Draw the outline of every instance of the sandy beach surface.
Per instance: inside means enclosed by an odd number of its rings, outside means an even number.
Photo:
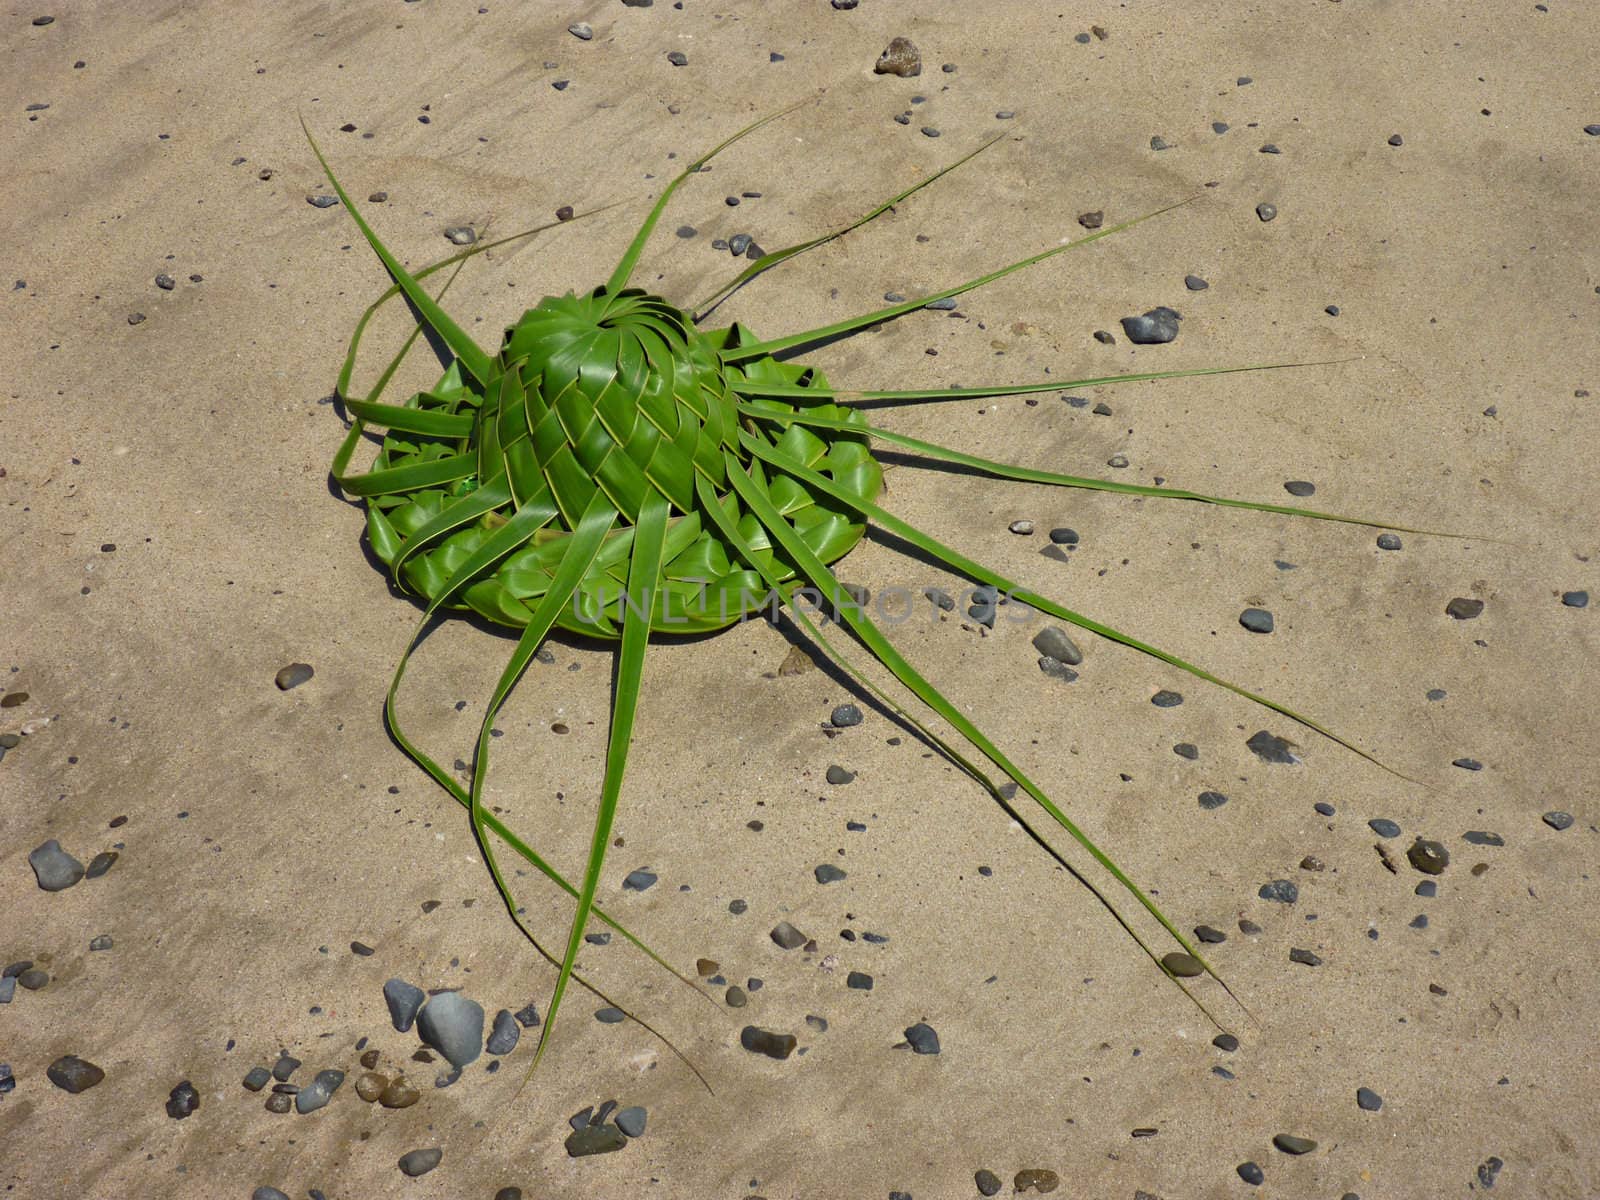
[[[0,1192],[13,1197],[418,1197],[775,1200],[1044,1194],[1079,1198],[1600,1196],[1596,746],[1600,744],[1600,339],[1600,129],[1594,4],[1152,3],[435,0],[265,4],[33,0],[0,13],[5,272],[0,297],[0,959]],[[922,603],[891,635],[1173,918],[1218,934],[1191,1004],[1088,891],[893,711],[814,658],[788,617],[650,648],[629,771],[598,899],[693,986],[614,937],[579,958],[593,984],[649,1025],[595,1019],[604,1002],[574,986],[537,1073],[526,1077],[541,1024],[460,1072],[390,1022],[384,981],[459,991],[487,1012],[545,1010],[557,972],[525,943],[498,900],[464,812],[389,740],[382,697],[421,610],[391,588],[362,543],[363,515],[327,478],[344,426],[331,397],[351,328],[387,282],[300,133],[307,125],[384,240],[413,268],[454,252],[447,228],[489,237],[612,206],[469,262],[447,305],[483,347],[542,296],[602,283],[670,176],[741,126],[798,103],[681,188],[640,262],[636,283],[688,306],[746,265],[713,242],[744,234],[771,250],[836,228],[994,137],[994,146],[873,222],[755,280],[713,314],[775,337],[921,295],[1170,204],[1181,207],[970,294],[807,353],[841,387],[918,388],[1061,379],[1059,393],[872,409],[889,429],[1030,467],[1382,519],[1409,530],[1381,549],[1376,528],[984,478],[884,455],[891,512],[1060,602],[1308,715],[1378,762],[1160,661],[1083,632],[1075,682],[1042,672],[1032,640],[1053,619],[1007,604],[993,626]],[[580,876],[600,785],[611,699],[612,648],[560,635],[499,716],[486,802],[564,872]],[[398,708],[422,746],[459,774],[514,637],[464,619],[445,623],[415,657]],[[871,537],[837,568],[877,596],[967,585],[894,539]],[[648,1120],[616,1153],[570,1156],[571,1116],[611,1099]],[[301,1114],[242,1081],[289,1055],[291,1086],[345,1073],[326,1106]],[[545,943],[564,945],[571,903],[529,870],[512,881]],[[1172,944],[1059,829],[1050,838],[1163,954]],[[1297,369],[1079,388],[1068,380],[1181,368],[1288,363]],[[83,865],[96,876],[47,892],[29,858],[50,840]],[[1176,341],[1134,346],[1119,322],[1163,305],[1182,315]],[[376,323],[357,385],[370,384],[408,328],[400,311]],[[399,1109],[357,1095],[367,1069],[421,1094]],[[798,1039],[783,1061],[741,1047],[746,1025]],[[1261,729],[1298,744],[1297,763],[1267,763],[1246,744]],[[873,72],[894,37],[915,44],[920,75]],[[397,399],[437,373],[420,350],[394,383]],[[1437,876],[1412,865],[1418,837],[1449,853]],[[938,1055],[905,1045],[915,1025],[937,1033]],[[809,941],[784,951],[769,934],[784,921]],[[1248,608],[1273,614],[1269,635],[1240,626]],[[398,1163],[420,1149],[440,1156],[414,1177]],[[296,662],[315,674],[287,690],[274,677]]]

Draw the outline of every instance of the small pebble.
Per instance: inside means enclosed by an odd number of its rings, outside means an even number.
[[[1150,148],[1154,151],[1163,151],[1170,148],[1172,144],[1168,142],[1160,135],[1153,135],[1150,140]]]
[[[1503,1160],[1496,1156],[1490,1156],[1485,1162],[1479,1165],[1476,1172],[1479,1182],[1485,1190],[1493,1189],[1497,1177],[1504,1165]]]
[[[478,237],[476,230],[469,226],[448,227],[444,231],[444,236],[453,244],[463,246],[475,244]]]
[[[295,1097],[296,1112],[302,1115],[319,1109],[326,1105],[345,1078],[345,1072],[334,1069],[327,1069],[317,1073],[312,1083],[301,1089]]]
[[[110,935],[101,934],[96,936],[90,940],[88,947],[90,951],[106,951],[112,949],[114,944],[113,939]]]
[[[389,1079],[384,1075],[368,1070],[358,1077],[355,1087],[356,1092],[360,1099],[368,1103],[377,1102],[389,1085]]]
[[[1224,932],[1208,925],[1201,924],[1194,927],[1194,935],[1199,941],[1205,944],[1221,944],[1227,940]]]
[[[400,1075],[390,1082],[379,1095],[378,1102],[382,1107],[390,1109],[403,1109],[416,1104],[420,1099],[420,1092],[407,1081],[404,1076]]]
[[[587,22],[576,22],[568,26],[568,32],[578,39],[585,41],[592,40],[594,35],[592,27]]]
[[[1390,551],[1397,551],[1402,549],[1402,541],[1398,535],[1391,533],[1385,533],[1378,536],[1376,543],[1379,549]]]
[[[1036,1168],[1020,1170],[1015,1175],[1013,1181],[1014,1191],[1019,1194],[1031,1191],[1043,1194],[1054,1192],[1059,1185],[1059,1176],[1053,1170]]]
[[[498,1056],[511,1053],[519,1042],[522,1027],[508,1009],[501,1009],[496,1014],[493,1021],[492,1029],[485,1048],[489,1054]]]
[[[787,921],[780,921],[770,932],[771,940],[784,950],[792,950],[801,947],[809,940],[807,936]]]
[[[1298,899],[1298,888],[1296,884],[1288,880],[1279,879],[1271,881],[1261,886],[1257,895],[1264,900],[1288,904],[1296,903]]]
[[[105,1078],[105,1072],[96,1065],[73,1055],[66,1055],[57,1059],[48,1066],[46,1073],[48,1080],[57,1087],[71,1094],[79,1094],[95,1086]]]
[[[1293,743],[1282,737],[1274,735],[1265,730],[1260,730],[1247,739],[1246,746],[1262,761],[1273,764],[1298,764],[1302,761],[1295,752],[1296,748]]]
[[[411,1029],[417,1015],[427,998],[423,990],[399,978],[390,978],[383,986],[383,993],[394,1028],[398,1032],[405,1033]]]
[[[830,724],[836,728],[847,728],[859,725],[864,720],[860,709],[855,704],[845,703],[834,708],[830,716]]]
[[[1239,624],[1248,631],[1260,634],[1270,634],[1274,629],[1274,618],[1270,611],[1258,608],[1246,608],[1239,616]]]
[[[630,872],[624,879],[622,886],[623,890],[641,892],[651,888],[658,880],[658,876],[650,871],[641,868]]]
[[[76,859],[62,850],[57,839],[48,839],[28,855],[39,888],[47,892],[58,892],[74,886],[82,879],[85,873],[83,865]]]
[[[1163,689],[1156,692],[1151,698],[1151,703],[1158,708],[1171,708],[1181,705],[1183,701],[1182,694],[1172,690]]]
[[[1553,810],[1543,814],[1541,819],[1550,827],[1557,831],[1563,831],[1571,827],[1574,823],[1574,817],[1569,813],[1559,810]]]
[[[276,1188],[264,1185],[254,1189],[251,1194],[251,1200],[290,1200],[287,1194]]]
[[[1397,133],[1391,135],[1387,140],[1387,144],[1393,147],[1399,147],[1403,145],[1403,139],[1401,134]]]
[[[605,1006],[596,1010],[594,1014],[597,1021],[606,1024],[621,1024],[626,1018],[626,1014],[620,1009],[610,1006]]]
[[[1237,1036],[1227,1033],[1220,1033],[1212,1039],[1212,1045],[1225,1052],[1231,1053],[1238,1050],[1240,1042]]]
[[[1315,484],[1309,481],[1299,480],[1291,480],[1284,484],[1285,490],[1290,494],[1297,497],[1308,497],[1314,494],[1316,490]]]
[[[294,1072],[302,1065],[300,1060],[282,1051],[279,1058],[272,1069],[272,1077],[279,1082],[287,1082]]]
[[[1228,797],[1224,794],[1216,791],[1208,790],[1200,793],[1198,797],[1198,804],[1203,810],[1213,811],[1228,803]]]
[[[314,676],[314,670],[309,664],[296,662],[282,668],[275,674],[275,683],[279,690],[286,691],[299,686],[309,681]]]
[[[1373,818],[1367,822],[1370,828],[1381,837],[1388,838],[1398,837],[1402,830],[1400,825],[1392,820],[1385,818]]]
[[[975,1172],[974,1179],[975,1185],[982,1196],[987,1197],[994,1197],[1001,1189],[1003,1184],[998,1175],[987,1169],[980,1169]]]
[[[190,1081],[184,1080],[172,1089],[165,1106],[168,1116],[179,1121],[186,1118],[200,1107],[200,1097],[198,1092]]]
[[[813,873],[816,880],[819,884],[827,884],[840,881],[846,878],[846,872],[832,864],[826,863],[815,866]]]
[[[929,1025],[920,1022],[904,1029],[904,1037],[915,1054],[922,1055],[938,1055],[941,1050],[940,1042],[936,1031]]]
[[[1131,342],[1140,345],[1165,344],[1174,341],[1178,335],[1180,316],[1174,309],[1161,306],[1147,311],[1139,316],[1130,316],[1119,319],[1125,334]]]
[[[483,1040],[484,1011],[480,1005],[457,992],[442,992],[430,998],[417,1017],[418,1035],[424,1043],[440,1051],[453,1067],[461,1068],[476,1060],[482,1052]]]
[[[644,1107],[636,1106],[630,1106],[617,1111],[614,1118],[616,1126],[630,1139],[641,1137],[645,1131],[647,1120],[647,1112]]]
[[[1462,769],[1475,772],[1483,770],[1483,764],[1478,760],[1467,757],[1461,757],[1452,761],[1452,765]]]
[[[1202,291],[1209,288],[1209,283],[1203,278],[1194,274],[1189,274],[1184,277],[1184,283],[1186,288],[1191,291]]]
[[[242,1082],[245,1088],[253,1092],[259,1092],[271,1079],[271,1073],[266,1067],[256,1066],[247,1073]]]
[[[676,67],[682,67],[688,65],[688,59],[686,53],[675,50],[670,52],[666,56],[669,63]]]
[[[873,989],[874,981],[872,975],[859,971],[850,971],[847,976],[846,985],[848,989],[869,991]]]
[[[1440,875],[1449,864],[1449,851],[1440,843],[1418,837],[1407,851],[1407,859],[1416,870],[1429,875]]]
[[[1204,973],[1204,965],[1192,955],[1179,951],[1174,951],[1164,955],[1161,960],[1162,966],[1172,975],[1184,978],[1196,977]]]
[[[321,209],[326,209],[339,203],[336,196],[324,194],[316,194],[306,196],[307,202],[314,207]]]
[[[1589,594],[1581,589],[1562,593],[1561,602],[1564,606],[1579,609],[1586,608],[1589,602]]]
[[[1263,222],[1269,222],[1275,219],[1278,214],[1275,205],[1268,202],[1262,202],[1257,205],[1255,210],[1259,220]]]
[[[1303,965],[1314,967],[1322,965],[1323,960],[1312,951],[1300,948],[1293,948],[1288,952],[1290,961]]]
[[[747,1026],[742,1029],[740,1036],[741,1047],[750,1052],[761,1054],[777,1060],[785,1060],[792,1054],[797,1045],[797,1039],[791,1034],[780,1034],[753,1026]]]
[[[1247,1161],[1238,1165],[1236,1171],[1242,1180],[1253,1186],[1257,1186],[1263,1183],[1265,1177],[1261,1168],[1252,1161]]]
[[[1034,522],[1026,519],[1020,519],[1011,522],[1008,527],[1009,531],[1014,534],[1021,535],[1031,535],[1034,531]]]
[[[732,1008],[741,1008],[746,1006],[748,1002],[748,997],[745,991],[737,985],[730,985],[726,990],[724,998],[726,1004]]]
[[[906,37],[895,37],[881,53],[874,66],[874,73],[879,75],[890,74],[903,78],[908,78],[920,75],[922,68],[920,53],[915,45]]]
[[[1446,606],[1447,614],[1457,620],[1469,620],[1478,617],[1484,609],[1484,602],[1478,599],[1455,597]]]
[[[1049,537],[1052,543],[1057,545],[1076,546],[1080,543],[1080,536],[1075,530],[1065,527],[1060,527],[1050,530]]]
[[[1284,1153],[1297,1156],[1313,1152],[1317,1147],[1317,1142],[1311,1139],[1284,1133],[1274,1135],[1273,1142],[1274,1146]]]
[[[1495,832],[1474,830],[1463,833],[1463,840],[1473,845],[1483,846],[1500,847],[1505,845],[1504,838]]]
[[[853,781],[856,777],[855,773],[835,764],[828,767],[825,776],[826,782],[832,786],[843,786]]]
[[[1358,1088],[1356,1094],[1357,1104],[1362,1111],[1376,1112],[1381,1110],[1383,1103],[1382,1097],[1371,1089],[1363,1086]]]
[[[175,279],[171,276],[163,273],[156,276],[154,281],[156,286],[160,289],[166,291],[170,291],[174,289],[176,285]]]
[[[418,1177],[428,1173],[438,1166],[442,1158],[442,1150],[435,1148],[423,1148],[407,1152],[398,1161],[399,1170],[408,1177]]]
[[[1071,666],[1078,666],[1084,661],[1082,652],[1069,636],[1064,628],[1052,625],[1046,627],[1036,634],[1032,640],[1033,647],[1041,654]]]

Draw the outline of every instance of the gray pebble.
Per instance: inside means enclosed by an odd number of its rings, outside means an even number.
[[[109,935],[103,934],[98,935],[91,939],[88,945],[88,950],[97,952],[109,950],[113,948],[113,938]]]
[[[73,1055],[67,1055],[54,1060],[46,1070],[48,1080],[57,1087],[71,1094],[79,1094],[95,1086],[105,1078],[105,1072],[94,1064]]]
[[[541,1022],[535,1005],[531,1002],[512,1015],[523,1029],[535,1027]]]
[[[1289,904],[1297,903],[1298,897],[1298,886],[1290,880],[1280,879],[1271,881],[1261,886],[1257,895],[1264,900]]]
[[[1215,134],[1220,135],[1224,134],[1228,131],[1230,127],[1228,123],[1220,121],[1214,121],[1211,126]]]
[[[1293,752],[1296,748],[1293,743],[1284,738],[1272,734],[1265,730],[1259,730],[1246,741],[1247,747],[1264,762],[1276,764],[1299,764],[1302,760]]]
[[[1581,589],[1562,593],[1560,602],[1565,606],[1580,609],[1587,607],[1589,600],[1589,594]]]
[[[1001,1179],[993,1172],[987,1169],[979,1169],[974,1176],[975,1185],[982,1196],[987,1197],[992,1197],[998,1194],[1003,1185]]]
[[[1184,283],[1186,288],[1191,291],[1202,291],[1208,289],[1209,283],[1203,278],[1194,274],[1189,274],[1184,277]]]
[[[321,209],[326,209],[339,203],[336,196],[324,194],[316,194],[306,196],[307,202],[314,207]]]
[[[676,67],[682,67],[688,65],[688,59],[685,53],[675,50],[668,53],[666,57],[669,63]]]
[[[1208,790],[1200,793],[1198,797],[1198,804],[1203,810],[1213,811],[1228,803],[1228,797],[1224,794],[1216,791]]]
[[[1281,1133],[1273,1136],[1273,1145],[1282,1152],[1292,1155],[1303,1155],[1314,1151],[1317,1147],[1317,1142],[1311,1139],[1285,1133]]]
[[[1183,694],[1162,688],[1151,697],[1151,703],[1158,708],[1171,708],[1181,705],[1183,701]]]
[[[120,856],[118,852],[113,850],[99,852],[91,861],[85,871],[84,877],[91,880],[99,878],[106,874],[118,860]]]
[[[1196,938],[1203,944],[1220,944],[1226,942],[1227,938],[1225,933],[1211,926],[1202,924],[1195,926],[1193,931]]]
[[[615,1124],[629,1139],[641,1137],[645,1131],[647,1119],[647,1112],[645,1108],[640,1106],[631,1106],[619,1110],[615,1115]]]
[[[282,668],[275,674],[275,683],[279,690],[286,691],[299,686],[309,681],[314,676],[314,670],[309,664],[296,662]]]
[[[1149,310],[1140,316],[1122,317],[1120,321],[1125,334],[1131,342],[1139,345],[1164,344],[1174,341],[1178,335],[1180,316],[1174,309],[1163,306]]]
[[[906,1041],[916,1055],[938,1055],[941,1050],[940,1042],[936,1031],[925,1023],[919,1022],[905,1029],[904,1034]]]
[[[300,1090],[295,1097],[296,1112],[302,1115],[316,1110],[326,1105],[345,1078],[345,1072],[334,1069],[319,1071],[311,1083]]]
[[[1259,220],[1263,222],[1269,222],[1275,219],[1278,214],[1276,206],[1268,202],[1262,202],[1257,205],[1255,210]]]
[[[1181,742],[1173,745],[1173,752],[1179,757],[1189,761],[1197,761],[1199,757],[1199,750],[1197,746],[1191,743]]]
[[[244,1087],[249,1091],[258,1092],[271,1080],[271,1073],[266,1067],[256,1066],[249,1071],[242,1081]]]
[[[850,971],[847,976],[846,985],[849,989],[855,990],[872,991],[874,984],[874,979],[870,974],[858,971]]]
[[[280,1052],[280,1056],[272,1069],[272,1077],[280,1082],[286,1082],[298,1068],[302,1065],[300,1060],[284,1052]]]
[[[1474,830],[1463,833],[1463,840],[1473,845],[1495,847],[1501,847],[1505,845],[1504,838],[1495,832]]]
[[[176,282],[172,276],[163,273],[156,276],[154,281],[156,286],[160,289],[166,291],[170,291],[175,288]]]
[[[1391,135],[1387,140],[1387,144],[1393,147],[1399,147],[1403,145],[1403,139],[1401,134],[1397,133]]]
[[[853,704],[847,703],[835,707],[830,715],[830,724],[836,728],[848,728],[862,724],[863,716],[860,709]]]
[[[423,1148],[407,1152],[398,1161],[399,1170],[408,1177],[417,1177],[425,1174],[437,1167],[442,1158],[442,1150],[435,1148]]]
[[[1482,600],[1460,597],[1455,597],[1446,606],[1447,614],[1457,620],[1465,620],[1474,619],[1480,615],[1485,607]]]
[[[592,27],[587,22],[576,22],[568,26],[568,32],[577,38],[584,41],[592,40],[594,35]]]
[[[740,233],[732,236],[728,242],[728,248],[731,254],[736,257],[745,254],[753,240],[750,234]]]
[[[1065,527],[1060,527],[1051,530],[1049,536],[1052,543],[1057,545],[1074,546],[1080,544],[1080,536],[1075,530]]]
[[[1041,654],[1072,667],[1083,663],[1083,654],[1062,626],[1046,626],[1032,638],[1032,645]]]
[[[1384,818],[1374,818],[1368,821],[1369,828],[1382,837],[1389,838],[1399,836],[1402,830],[1399,824],[1390,819]]]
[[[200,1095],[189,1080],[184,1080],[172,1089],[166,1102],[165,1109],[170,1118],[178,1120],[185,1119],[200,1107]]]
[[[1264,1172],[1254,1161],[1247,1161],[1238,1165],[1236,1169],[1237,1174],[1248,1184],[1256,1186],[1264,1182]]]
[[[264,1185],[254,1189],[251,1194],[251,1200],[290,1200],[287,1194],[276,1188]]]
[[[1479,1165],[1476,1172],[1479,1182],[1485,1190],[1493,1189],[1497,1177],[1504,1165],[1503,1160],[1496,1156],[1491,1156]]]
[[[1240,1041],[1236,1035],[1224,1032],[1217,1035],[1212,1039],[1212,1045],[1225,1052],[1230,1053],[1237,1051],[1240,1045]]]
[[[770,932],[771,940],[784,950],[791,950],[801,947],[809,940],[807,936],[787,921],[780,921]]]
[[[1483,770],[1483,764],[1478,760],[1467,757],[1461,757],[1452,761],[1452,765],[1462,769],[1475,772]]]
[[[1270,611],[1264,609],[1251,607],[1242,611],[1239,618],[1240,625],[1250,632],[1261,634],[1271,634],[1274,629],[1274,618]]]
[[[482,1052],[484,1017],[484,1009],[458,992],[442,992],[430,998],[417,1017],[418,1035],[424,1043],[440,1051],[453,1067],[461,1068],[476,1060]]]
[[[626,1018],[626,1014],[618,1008],[610,1006],[606,1006],[596,1010],[594,1015],[598,1022],[608,1024],[621,1024]]]
[[[1150,143],[1150,148],[1154,151],[1163,151],[1170,148],[1172,144],[1168,142],[1160,135],[1151,136]]]
[[[397,977],[388,979],[383,986],[383,993],[394,1028],[398,1032],[404,1033],[411,1029],[417,1015],[427,998],[423,990]]]
[[[625,878],[622,885],[624,890],[641,892],[650,889],[658,880],[658,875],[642,868],[631,871]]]
[[[1050,655],[1042,655],[1037,659],[1037,664],[1042,673],[1051,678],[1059,679],[1065,682],[1073,682],[1079,677],[1077,672],[1070,667]]]
[[[1357,1089],[1356,1097],[1359,1108],[1369,1112],[1376,1112],[1381,1110],[1383,1101],[1380,1095],[1371,1089],[1363,1086]]]
[[[686,224],[678,226],[675,232],[676,236],[682,239],[690,239],[698,235],[698,229],[692,225]]]
[[[444,231],[444,235],[452,244],[464,246],[474,244],[478,237],[476,230],[469,226],[448,227]]]
[[[1587,135],[1600,137],[1600,123],[1595,124],[1589,124],[1584,126],[1584,131]]]
[[[749,1052],[758,1053],[777,1060],[785,1060],[792,1054],[797,1045],[797,1039],[792,1034],[779,1034],[753,1026],[747,1026],[742,1029],[740,1037],[741,1046]]]
[[[30,991],[38,991],[45,987],[50,981],[50,977],[47,972],[36,967],[31,967],[20,972],[15,978],[18,985]]]
[[[63,851],[56,839],[49,839],[29,853],[29,862],[35,874],[39,888],[48,892],[58,892],[73,886],[84,877],[84,867],[78,860]]]
[[[957,307],[957,300],[953,297],[945,297],[927,302],[924,306],[925,309],[935,311],[954,311]]]
[[[846,872],[832,863],[824,863],[815,867],[813,873],[816,880],[819,884],[827,884],[840,881],[846,878]]]
[[[741,1008],[746,1006],[748,1002],[748,997],[744,990],[737,985],[730,985],[726,990],[724,998],[726,1004],[733,1008]]]
[[[1542,819],[1548,826],[1557,831],[1563,831],[1571,827],[1574,823],[1574,817],[1569,813],[1559,810],[1553,810],[1543,814]]]
[[[851,783],[856,777],[855,773],[848,770],[839,765],[835,764],[829,766],[825,774],[826,782],[833,786],[841,786]]]
[[[1009,531],[1014,534],[1021,535],[1031,535],[1034,531],[1034,522],[1026,519],[1020,519],[1011,522],[1008,527]]]
[[[1290,494],[1297,497],[1308,497],[1314,494],[1316,490],[1314,483],[1302,480],[1291,480],[1284,484],[1285,490]]]
[[[1282,153],[1279,147],[1273,143],[1267,143],[1260,146],[1259,153],[1265,154],[1278,155]]]
[[[1398,535],[1391,533],[1385,533],[1378,536],[1376,544],[1380,549],[1388,551],[1397,551],[1402,549],[1402,541]]]
[[[522,1027],[508,1009],[501,1009],[496,1013],[491,1032],[485,1047],[490,1055],[503,1055],[511,1053],[518,1043]]]
[[[1323,961],[1320,957],[1310,950],[1299,948],[1292,948],[1289,952],[1290,961],[1303,965],[1314,967],[1322,965]]]

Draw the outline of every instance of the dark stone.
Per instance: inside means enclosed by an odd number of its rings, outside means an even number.
[[[1408,860],[1414,868],[1423,873],[1431,875],[1440,875],[1449,864],[1449,852],[1441,843],[1417,837],[1407,852]]]
[[[615,1125],[630,1139],[641,1137],[645,1131],[647,1120],[647,1112],[645,1108],[638,1106],[631,1106],[619,1110],[615,1116]]]
[[[1369,1112],[1377,1112],[1381,1110],[1383,1103],[1382,1097],[1371,1089],[1363,1086],[1357,1089],[1356,1097],[1359,1108]]]
[[[1213,811],[1228,803],[1228,797],[1224,794],[1216,791],[1208,790],[1200,793],[1198,799],[1199,806],[1204,810]]]
[[[1288,740],[1261,729],[1251,736],[1245,744],[1261,760],[1270,764],[1299,764],[1302,760],[1294,753],[1295,745]]]
[[[1242,1180],[1253,1186],[1258,1186],[1264,1182],[1264,1173],[1258,1165],[1252,1161],[1247,1161],[1237,1166],[1236,1171]]]
[[[180,1120],[186,1118],[200,1107],[200,1095],[189,1080],[184,1080],[173,1088],[165,1105],[166,1112],[170,1118]]]
[[[815,867],[813,873],[816,880],[819,884],[827,884],[840,881],[847,877],[846,872],[834,865],[825,863]]]
[[[925,1023],[919,1022],[905,1029],[904,1035],[913,1052],[919,1055],[938,1055],[941,1049],[939,1038],[935,1030]]]
[[[1270,611],[1258,608],[1247,608],[1240,613],[1239,622],[1242,627],[1249,631],[1260,634],[1271,634],[1274,629],[1274,618]]]
[[[1300,948],[1292,948],[1289,953],[1289,958],[1292,962],[1313,967],[1322,965],[1323,960],[1312,951]]]
[[[398,1161],[399,1170],[408,1177],[417,1177],[428,1173],[438,1166],[442,1158],[442,1150],[435,1148],[423,1148],[407,1152]]]
[[[1505,841],[1501,835],[1488,831],[1469,831],[1463,834],[1463,840],[1473,845],[1496,847],[1505,846]]]
[[[1125,334],[1132,343],[1139,345],[1167,344],[1175,340],[1178,335],[1180,316],[1176,311],[1164,306],[1159,306],[1139,316],[1122,317],[1120,321]]]
[[[1369,828],[1383,838],[1392,838],[1398,836],[1401,832],[1401,828],[1398,823],[1386,818],[1374,818],[1368,821]]]
[[[1574,823],[1574,817],[1568,812],[1557,810],[1553,810],[1542,814],[1542,820],[1555,831],[1563,831],[1571,827]]]
[[[1446,606],[1447,614],[1457,620],[1465,620],[1474,619],[1480,615],[1484,608],[1484,602],[1478,599],[1455,597]]]
[[[296,662],[282,668],[275,674],[275,684],[279,690],[287,691],[308,682],[314,676],[314,670],[309,664]]]
[[[46,1070],[48,1080],[57,1087],[72,1094],[79,1094],[99,1084],[105,1077],[104,1071],[96,1065],[73,1055],[67,1055],[54,1060]]]
[[[809,939],[805,934],[786,921],[780,921],[770,932],[771,940],[784,950],[792,950],[804,945]]]
[[[1285,1133],[1280,1133],[1273,1136],[1273,1145],[1284,1153],[1298,1156],[1313,1152],[1317,1147],[1317,1142],[1311,1139]]]
[[[1263,884],[1258,891],[1258,896],[1263,899],[1281,903],[1292,904],[1298,901],[1298,886],[1290,880],[1279,879]]]
[[[790,1034],[780,1034],[753,1026],[746,1026],[741,1031],[740,1038],[741,1046],[749,1052],[761,1054],[777,1060],[785,1060],[793,1053],[798,1043],[796,1038]]]
[[[988,1197],[994,1197],[1001,1189],[1003,1184],[1000,1178],[993,1172],[985,1168],[981,1168],[975,1172],[974,1179],[975,1184],[981,1196]]]

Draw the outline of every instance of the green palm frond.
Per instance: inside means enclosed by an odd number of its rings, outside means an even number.
[[[464,788],[403,733],[393,703],[418,637],[403,652],[386,700],[386,717],[398,743],[465,808],[499,894],[522,932],[559,968],[535,1062],[546,1048],[570,980],[583,934],[592,913],[666,967],[667,963],[595,905],[612,825],[619,810],[649,636],[722,630],[804,586],[833,604],[849,634],[929,712],[1011,780],[1220,984],[1220,979],[1162,909],[971,719],[941,694],[846,595],[831,568],[875,525],[974,582],[1002,588],[1029,605],[1156,658],[1303,724],[1376,763],[1371,755],[1298,712],[1018,585],[896,517],[879,504],[883,475],[871,443],[1003,479],[1218,504],[1295,517],[1402,528],[1385,522],[1173,489],[1126,485],[990,460],[871,425],[862,404],[951,400],[1269,368],[1256,365],[929,391],[835,390],[818,369],[789,360],[799,348],[900,317],[1137,224],[1177,205],[1072,240],[932,295],[825,326],[764,341],[740,325],[702,330],[692,312],[628,283],[652,231],[675,190],[721,150],[790,108],[736,132],[666,185],[608,281],[586,293],[547,297],[516,320],[492,355],[472,342],[421,281],[489,247],[480,247],[410,274],[384,246],[309,140],[341,200],[391,277],[392,287],[360,318],[338,384],[354,423],[335,457],[332,474],[347,494],[365,500],[369,542],[397,584],[425,603],[424,624],[442,610],[467,611],[522,632],[482,717],[469,786]],[[571,877],[541,856],[483,805],[492,723],[543,640],[556,628],[620,642],[607,751],[588,859]],[[365,397],[349,395],[359,343],[376,308],[399,295],[454,357],[436,384],[396,405],[380,399],[416,330]],[[574,898],[575,910],[561,954],[547,952],[522,916],[497,856],[502,843]],[[992,140],[833,232],[764,256],[702,302],[711,308],[763,271],[867,222],[989,146]],[[912,718],[925,737],[1015,813],[993,780],[956,745]],[[353,452],[373,429],[383,430],[370,468],[351,471]],[[1105,894],[1095,892],[1152,960],[1160,956]],[[1052,842],[1017,812],[1037,841],[1071,869]]]

